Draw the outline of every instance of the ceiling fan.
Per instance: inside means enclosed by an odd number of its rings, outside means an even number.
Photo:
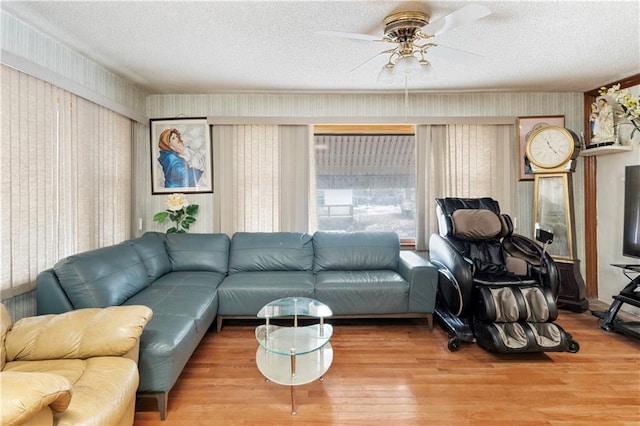
[[[455,61],[462,62],[481,57],[469,52],[440,45],[434,42],[434,38],[452,29],[480,19],[492,13],[487,7],[477,4],[469,4],[433,22],[429,22],[430,15],[421,11],[402,11],[391,14],[384,19],[384,34],[382,38],[374,35],[334,31],[317,31],[318,34],[360,40],[393,43],[395,47],[380,52],[355,68],[351,72],[355,71],[381,55],[389,54],[387,62],[378,73],[378,82],[389,84],[398,81],[404,82],[406,88],[407,80],[415,78],[425,82],[431,73],[431,64],[425,57],[428,50],[435,48],[436,55]]]

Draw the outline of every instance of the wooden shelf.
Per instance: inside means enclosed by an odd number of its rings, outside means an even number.
[[[627,152],[632,150],[632,146],[628,145],[608,145],[610,146],[605,146],[581,150],[579,156],[589,156],[611,154],[623,152]]]

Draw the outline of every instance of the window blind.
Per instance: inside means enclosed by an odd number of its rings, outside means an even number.
[[[120,242],[131,235],[132,124],[131,120],[45,82],[3,65],[1,69],[2,83],[2,147],[0,154],[0,224],[0,270],[1,296],[3,300],[34,289],[37,273],[51,267],[59,260],[74,253]]]

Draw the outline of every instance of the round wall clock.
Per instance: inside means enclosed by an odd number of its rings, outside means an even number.
[[[555,168],[561,166],[578,155],[579,140],[576,134],[570,130],[557,126],[547,126],[536,129],[528,135],[526,143],[526,153],[529,161],[540,168],[549,169]]]

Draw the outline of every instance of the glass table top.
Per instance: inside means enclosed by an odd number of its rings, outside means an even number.
[[[326,305],[314,299],[303,297],[287,297],[270,302],[266,305],[258,312],[257,317],[262,318],[274,318],[288,316],[305,316],[317,318],[324,318],[332,315],[331,309]]]

